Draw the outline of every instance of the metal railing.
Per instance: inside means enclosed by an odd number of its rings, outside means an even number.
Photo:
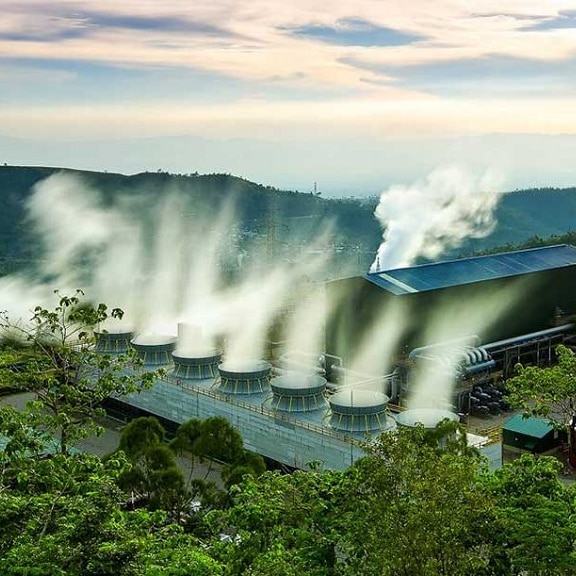
[[[488,445],[502,442],[502,426],[494,426],[485,428],[472,427],[468,428],[468,432],[487,438],[486,446]]]
[[[241,401],[229,395],[214,391],[210,389],[188,383],[179,379],[172,380],[163,380],[169,384],[175,384],[187,392],[201,395],[233,405],[246,410],[264,415],[276,421],[281,421],[299,428],[314,432],[323,436],[330,437],[341,441],[360,446],[362,445],[362,441],[358,439],[331,429],[327,428],[299,419],[291,417],[287,414],[279,411],[275,411],[264,406]]]

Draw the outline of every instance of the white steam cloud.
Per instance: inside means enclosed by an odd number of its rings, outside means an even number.
[[[423,327],[423,340],[432,343],[454,342],[454,338],[468,339],[472,338],[484,342],[486,333],[522,301],[520,296],[534,289],[534,280],[521,277],[506,287],[502,287],[492,294],[473,297],[463,301],[448,299],[440,302],[428,324]],[[422,364],[411,380],[411,392],[408,401],[408,408],[447,408],[451,406],[452,395],[457,375],[457,368],[464,351],[464,345],[453,343],[428,351],[433,360]]]
[[[493,214],[500,197],[495,191],[498,182],[493,172],[487,172],[480,176],[474,176],[457,167],[436,168],[425,180],[409,186],[394,185],[382,194],[375,213],[384,230],[382,243],[370,270],[374,272],[411,265],[420,256],[430,259],[436,258],[448,249],[455,248],[468,238],[481,238],[491,233],[495,224]]]
[[[28,204],[28,221],[41,241],[43,253],[37,282],[18,275],[0,279],[0,309],[8,309],[11,318],[30,319],[34,305],[41,304],[50,307],[54,304],[54,288],[67,295],[81,287],[92,300],[124,309],[127,324],[139,334],[175,335],[180,325],[182,338],[178,345],[180,351],[186,353],[203,352],[224,343],[227,363],[235,363],[262,358],[265,352],[266,341],[271,328],[302,280],[325,275],[326,249],[295,264],[282,261],[263,263],[264,253],[253,252],[253,270],[247,263],[234,282],[226,281],[231,266],[238,266],[240,249],[233,204],[212,212],[190,203],[176,190],[164,191],[153,198],[146,194],[124,197],[112,203],[80,179],[68,174],[56,174],[37,184]],[[318,230],[313,244],[327,247],[331,230],[327,225],[324,230]],[[300,344],[313,346],[316,352],[318,331],[316,318],[312,338],[302,339]],[[299,330],[302,335],[310,329],[310,322]]]

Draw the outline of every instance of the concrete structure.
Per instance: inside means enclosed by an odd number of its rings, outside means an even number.
[[[410,362],[433,362],[444,368],[444,354],[458,358],[459,371],[467,381],[458,396],[458,411],[478,395],[485,399],[487,409],[505,409],[491,373],[505,360],[512,358],[512,347],[518,348],[521,335],[524,356],[534,353],[537,359],[551,359],[552,342],[560,341],[573,330],[571,323],[554,330],[549,325],[560,309],[567,314],[576,311],[576,248],[569,246],[550,247],[379,272],[328,283],[328,297],[335,305],[326,327],[326,353],[320,358],[284,357],[280,368],[262,360],[232,365],[215,350],[190,355],[176,348],[176,337],[136,337],[131,341],[148,370],[161,366],[167,374],[156,381],[152,389],[116,401],[116,407],[130,415],[153,414],[172,427],[193,418],[224,417],[240,432],[248,449],[290,467],[305,468],[312,460],[332,469],[344,469],[363,455],[361,443],[397,426],[388,406],[389,398],[409,383]],[[382,331],[398,331],[394,350],[389,350],[390,375],[348,371],[347,366],[368,335],[377,340]],[[451,346],[436,347],[427,328],[442,313],[455,341],[464,338],[461,354],[455,356]],[[424,413],[408,412],[397,416],[400,425],[413,425],[417,420],[433,426],[440,412],[435,412],[431,424]],[[486,320],[480,333],[470,336],[463,310],[473,311]],[[402,330],[393,325],[379,327],[391,306],[401,313],[392,316],[402,319]],[[492,447],[481,445],[494,468],[498,459]],[[490,319],[494,299],[500,304],[498,318]],[[444,314],[453,305],[458,305],[458,313]],[[103,353],[115,353],[115,345],[103,348]],[[294,365],[308,374],[286,370]],[[392,371],[398,358],[405,360]]]
[[[157,380],[152,389],[120,399],[125,405],[125,412],[131,417],[137,415],[135,408],[177,424],[193,418],[205,418],[217,415],[226,418],[242,435],[246,448],[278,462],[294,468],[306,469],[309,462],[319,462],[328,469],[345,469],[364,454],[360,444],[366,435],[335,430],[328,424],[329,412],[322,410],[290,413],[270,407],[271,393],[261,394],[231,394],[220,391],[216,380],[182,380],[170,374],[163,379]]]

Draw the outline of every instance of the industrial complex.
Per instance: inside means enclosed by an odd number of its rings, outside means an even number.
[[[151,389],[126,397],[109,399],[107,408],[127,417],[152,414],[173,427],[192,418],[223,416],[240,431],[247,448],[286,467],[306,469],[312,461],[329,468],[343,469],[363,455],[362,442],[397,426],[412,426],[418,423],[432,427],[445,418],[464,420],[470,415],[488,418],[508,409],[504,385],[517,363],[547,365],[555,362],[554,348],[560,343],[571,345],[575,334],[572,318],[576,311],[576,247],[560,245],[381,271],[330,282],[325,285],[329,313],[325,319],[325,351],[317,355],[295,350],[278,350],[271,357],[234,362],[226,357],[226,346],[190,351],[179,346],[179,338],[173,335],[137,334],[129,330],[103,330],[97,333],[97,349],[104,354],[118,354],[134,347],[146,370],[164,369]]]

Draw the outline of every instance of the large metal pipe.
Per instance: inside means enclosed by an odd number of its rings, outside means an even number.
[[[462,337],[413,349],[409,354],[409,358],[413,359],[418,356],[424,351],[429,351],[437,349],[445,349],[449,347],[453,348],[456,345],[472,347],[478,347],[480,344],[480,338],[476,335],[470,335]]]
[[[488,361],[464,367],[465,372],[469,374],[476,373],[485,370],[490,370],[496,366],[496,363],[493,359]]]
[[[487,351],[503,347],[517,345],[535,340],[541,339],[558,334],[567,333],[572,331],[574,327],[574,324],[566,324],[561,326],[522,335],[515,337],[494,342],[489,343],[483,346]]]

